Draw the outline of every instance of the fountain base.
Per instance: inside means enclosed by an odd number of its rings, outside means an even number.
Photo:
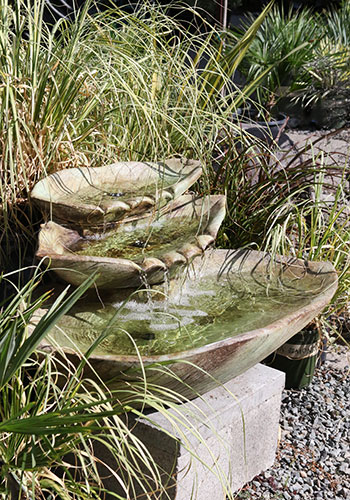
[[[278,439],[281,396],[284,385],[284,373],[259,364],[220,387],[210,391],[203,396],[181,406],[181,414],[186,415],[194,432],[180,426],[176,430],[160,412],[148,413],[147,420],[142,420],[130,422],[134,432],[144,442],[156,462],[164,472],[164,477],[169,476],[167,494],[156,498],[176,500],[198,499],[203,500],[225,500],[229,493],[239,489],[256,475],[270,467],[274,462]],[[106,478],[104,487],[124,497],[124,493],[107,468],[101,466],[100,475]],[[113,470],[115,467],[106,449],[95,449],[98,458]],[[177,444],[175,440],[169,437],[166,431],[178,436],[182,444]],[[147,498],[139,490],[137,498]],[[194,433],[201,435],[201,439],[195,438]],[[105,500],[112,500],[112,496],[107,496]],[[165,431],[159,430],[160,425]],[[188,453],[189,448],[193,454]]]

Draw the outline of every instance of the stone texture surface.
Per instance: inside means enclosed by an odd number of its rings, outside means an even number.
[[[225,500],[226,496],[237,490],[256,475],[270,467],[274,461],[278,438],[281,395],[284,384],[284,374],[263,365],[257,365],[245,373],[222,386],[190,402],[180,405],[178,409],[171,411],[173,422],[159,412],[148,413],[147,420],[130,421],[134,433],[140,437],[162,469],[164,478],[170,476],[167,493],[160,497],[158,492],[150,498],[180,500]],[[109,477],[105,483],[106,487],[118,494],[123,495],[117,480],[110,474],[114,467],[106,450],[100,449],[95,451],[102,461],[108,464],[110,470],[101,468],[101,476]],[[141,488],[137,486],[135,498],[147,498]],[[171,438],[169,434],[177,436],[178,442]],[[184,418],[188,422],[185,426],[180,423]],[[112,500],[111,494],[105,499]]]

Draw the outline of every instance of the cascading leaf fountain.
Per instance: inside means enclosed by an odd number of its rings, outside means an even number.
[[[39,347],[54,353],[62,348],[74,362],[79,362],[81,352],[86,352],[95,341],[96,345],[85,368],[87,376],[94,378],[96,372],[112,389],[123,380],[131,380],[142,359],[153,382],[170,388],[187,397],[202,393],[242,373],[265,358],[311,321],[331,299],[337,287],[337,276],[331,264],[326,262],[305,262],[299,259],[273,258],[260,252],[247,250],[216,250],[211,248],[225,214],[225,196],[210,196],[199,199],[182,193],[200,176],[199,162],[175,160],[157,164],[126,162],[107,167],[66,170],[47,177],[34,188],[31,196],[52,219],[41,227],[37,258],[49,257],[53,271],[66,282],[78,285],[91,273],[97,271],[99,275],[96,284],[104,302],[87,295],[78,306],[58,322],[52,334]],[[164,361],[171,374],[157,368]],[[120,205],[114,203],[114,198],[123,198]],[[173,175],[169,183],[169,167]]]

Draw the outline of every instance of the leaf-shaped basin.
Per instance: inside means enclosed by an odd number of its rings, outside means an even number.
[[[200,161],[174,158],[161,163],[141,162],[120,162],[97,168],[87,167],[65,169],[48,176],[37,183],[31,193],[31,197],[52,220],[63,223],[71,222],[85,226],[93,224],[104,224],[149,211],[153,206],[158,208],[181,195],[198,179],[202,172]]]
[[[153,289],[151,304],[148,294],[140,291],[131,296],[132,290],[119,290],[103,308],[100,303],[83,303],[60,320],[49,338],[44,339],[41,347],[50,351],[58,350],[58,345],[78,363],[80,359],[74,352],[86,352],[91,345],[102,333],[106,336],[89,358],[90,367],[86,366],[86,376],[94,378],[93,369],[113,389],[121,377],[130,381],[134,375],[133,369],[139,366],[140,358],[136,355],[135,344],[137,345],[145,367],[149,367],[149,380],[193,398],[194,394],[191,390],[202,393],[242,373],[272,353],[319,314],[331,299],[337,287],[337,276],[331,264],[278,257],[273,260],[267,255],[260,252],[244,250],[214,250],[195,260],[182,277],[170,284],[167,302],[162,294]],[[124,299],[129,296],[129,302],[121,308]],[[167,363],[162,370],[157,363]],[[171,370],[175,376],[168,375],[165,370]],[[156,288],[165,291],[165,286]]]
[[[194,199],[189,195],[183,195],[171,204],[163,215],[144,218],[118,224],[111,231],[89,234],[85,237],[76,231],[68,229],[53,222],[49,222],[43,225],[39,235],[39,247],[37,253],[38,258],[50,257],[51,266],[60,277],[72,284],[79,285],[91,274],[96,271],[100,274],[96,282],[98,287],[108,289],[136,287],[144,283],[152,284],[161,283],[167,275],[172,275],[177,268],[188,263],[195,257],[202,254],[205,249],[214,242],[218,230],[225,214],[225,197],[221,195],[211,196],[201,199]]]

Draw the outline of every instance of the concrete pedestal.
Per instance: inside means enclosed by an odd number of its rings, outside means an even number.
[[[156,462],[162,468],[164,481],[168,483],[167,494],[160,495],[156,485],[148,498],[139,486],[134,493],[128,495],[130,500],[152,498],[159,500],[169,499],[174,500],[224,500],[261,472],[273,464],[277,446],[281,396],[284,383],[284,374],[266,366],[259,364],[223,386],[209,392],[203,396],[180,406],[178,417],[172,409],[173,423],[158,411],[147,415],[147,421],[143,419],[129,423],[133,426],[133,433],[137,435],[147,447]],[[108,473],[108,469],[101,467],[101,477],[105,477],[106,488],[126,497],[117,480]],[[113,464],[105,449],[96,450],[98,456],[113,470]],[[187,418],[187,426],[182,425],[183,418]],[[178,441],[168,435],[177,435]],[[107,495],[106,499],[110,500],[114,497]]]

